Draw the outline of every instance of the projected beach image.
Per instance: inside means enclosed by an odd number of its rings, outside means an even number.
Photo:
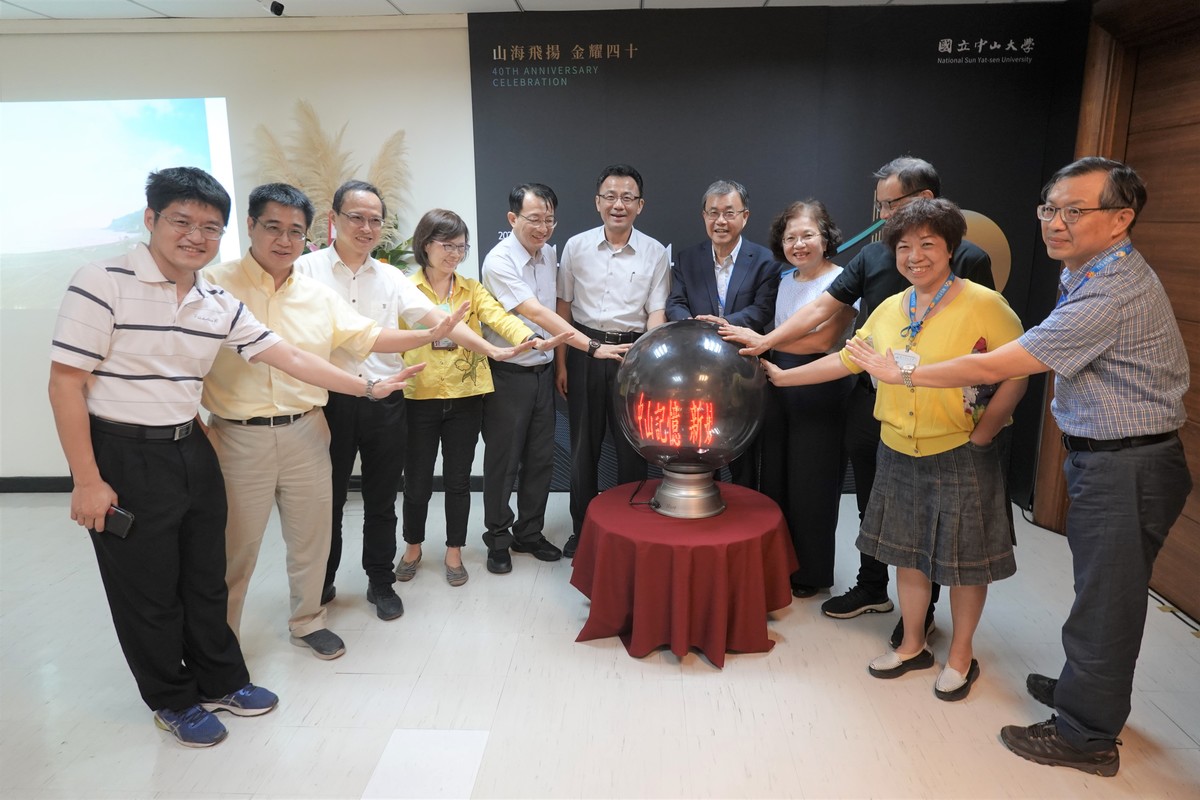
[[[103,101],[0,103],[0,170],[6,188],[0,196],[0,305],[7,309],[56,308],[71,275],[83,264],[116,256],[148,238],[143,222],[145,178],[150,171],[172,166],[197,166],[210,172],[234,193],[224,98],[189,98]],[[221,258],[235,258],[239,249],[235,229],[222,241]]]

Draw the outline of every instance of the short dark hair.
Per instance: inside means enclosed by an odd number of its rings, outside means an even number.
[[[537,183],[525,183],[514,187],[510,192],[509,199],[510,210],[514,215],[521,212],[526,195],[530,194],[544,201],[552,211],[556,210],[558,201],[554,190],[545,184]]]
[[[944,240],[951,255],[957,249],[966,233],[966,220],[958,206],[946,198],[919,198],[896,210],[886,223],[883,230],[883,238],[889,248],[894,251],[900,238],[908,232],[920,229],[925,229]]]
[[[810,216],[817,224],[820,233],[824,241],[824,256],[829,259],[835,255],[842,240],[842,234],[822,202],[812,199],[793,202],[774,218],[769,229],[769,246],[776,259],[781,262],[787,262],[782,241],[785,230],[790,221],[804,215]]]
[[[417,224],[412,239],[412,247],[414,259],[419,266],[425,267],[429,265],[425,250],[428,243],[435,241],[448,241],[464,235],[469,243],[469,229],[465,222],[455,212],[439,208],[430,210],[423,215]]]
[[[596,181],[596,190],[598,194],[602,185],[608,177],[625,177],[632,178],[636,183],[639,195],[644,195],[643,186],[643,180],[638,170],[631,166],[626,164],[615,164],[607,167],[602,171]]]
[[[314,207],[310,200],[300,189],[285,183],[267,183],[259,186],[252,190],[249,197],[248,215],[256,220],[263,212],[267,203],[274,202],[287,207],[299,208],[304,214],[306,222],[306,231],[312,224],[315,213]]]
[[[722,196],[736,192],[740,198],[744,209],[749,209],[748,196],[748,191],[744,186],[736,181],[723,179],[719,179],[715,181],[706,189],[702,198],[702,209],[707,205],[707,199],[711,196]]]
[[[381,206],[381,217],[387,220],[387,210],[386,203],[380,190],[372,184],[362,180],[349,180],[341,185],[335,192],[332,201],[332,209],[340,214],[346,193],[360,191],[372,193],[379,198]]]
[[[1122,162],[1095,156],[1089,156],[1077,160],[1058,170],[1043,188],[1041,194],[1041,199],[1044,203],[1049,193],[1057,183],[1063,179],[1098,172],[1107,173],[1107,179],[1099,199],[1099,204],[1104,207],[1129,208],[1134,211],[1134,218],[1127,230],[1132,230],[1137,218],[1147,199],[1147,192],[1144,182],[1135,170]]]
[[[872,174],[878,180],[883,180],[897,175],[904,193],[914,193],[927,189],[936,197],[941,197],[941,184],[939,175],[931,163],[919,158],[907,155],[893,159]]]
[[[225,188],[208,173],[196,167],[173,167],[149,173],[146,184],[147,207],[159,214],[174,202],[198,202],[211,206],[219,211],[226,226],[231,212],[231,199]]]

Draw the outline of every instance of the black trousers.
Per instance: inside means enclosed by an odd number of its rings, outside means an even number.
[[[615,360],[590,358],[581,351],[572,348],[567,351],[568,390],[567,399],[571,444],[571,482],[570,505],[574,534],[580,533],[588,505],[598,493],[598,464],[606,431],[611,432],[616,452],[618,484],[645,479],[647,475],[647,463],[629,442],[619,426],[617,412],[616,375],[621,363]]]
[[[792,576],[793,584],[815,587],[833,586],[836,533],[845,461],[842,444],[846,400],[855,379],[847,378],[813,386],[781,387],[769,386],[762,430],[758,438],[761,458],[761,491],[778,503],[787,522],[800,567]],[[813,357],[775,354],[772,360],[784,369],[811,362]]]
[[[482,423],[483,395],[459,398],[416,400],[406,400],[409,432],[405,460],[405,485],[403,507],[403,538],[406,543],[417,544],[425,542],[427,516],[433,488],[433,474],[439,447],[442,453],[447,548],[465,546],[470,508],[470,480],[473,461]]]
[[[397,518],[395,504],[403,472],[406,431],[404,399],[399,392],[379,402],[331,392],[324,410],[330,431],[330,456],[332,471],[332,495],[331,544],[325,579],[325,590],[332,588],[341,559],[343,546],[342,526],[343,512],[356,455],[361,457],[361,490],[364,506],[363,540],[361,562],[370,583],[389,585],[396,581],[393,571],[396,552]]]
[[[531,368],[489,360],[495,391],[484,396],[482,434],[485,444],[484,467],[484,543],[490,550],[510,547],[514,540],[529,542],[543,535],[546,508],[553,471],[555,418],[554,399],[554,373],[552,364]],[[518,514],[513,514],[510,501],[516,485]]]
[[[126,539],[108,533],[90,534],[120,646],[146,705],[152,709],[181,710],[197,703],[201,697],[221,697],[246,685],[250,677],[237,639],[227,622],[226,560],[225,555],[226,494],[216,455],[206,436],[198,430],[180,441],[161,440],[141,441],[92,430],[92,442],[101,477],[114,488],[120,505],[136,517]]]

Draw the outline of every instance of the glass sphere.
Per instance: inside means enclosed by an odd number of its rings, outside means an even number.
[[[761,423],[767,378],[757,358],[738,355],[739,345],[724,341],[718,334],[716,324],[694,320],[683,320],[659,326],[641,337],[628,351],[617,373],[617,416],[624,435],[646,460],[666,468],[690,467],[716,469],[729,463],[749,446]]]

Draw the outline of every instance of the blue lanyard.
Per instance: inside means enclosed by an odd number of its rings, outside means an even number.
[[[956,277],[952,273],[937,292],[922,316],[921,320],[916,320],[916,291],[914,286],[909,297],[908,317],[910,321],[908,325],[901,329],[901,335],[909,339],[905,349],[910,350],[921,330],[924,322],[934,308],[943,298],[951,286]]]
[[[1124,249],[1120,249],[1111,253],[1086,271],[1083,278],[1080,282],[1070,293],[1078,292],[1093,276],[1116,261],[1127,256],[1128,252]],[[1060,290],[1060,295],[1055,308],[1062,306],[1069,298],[1069,294],[1064,286]]]

